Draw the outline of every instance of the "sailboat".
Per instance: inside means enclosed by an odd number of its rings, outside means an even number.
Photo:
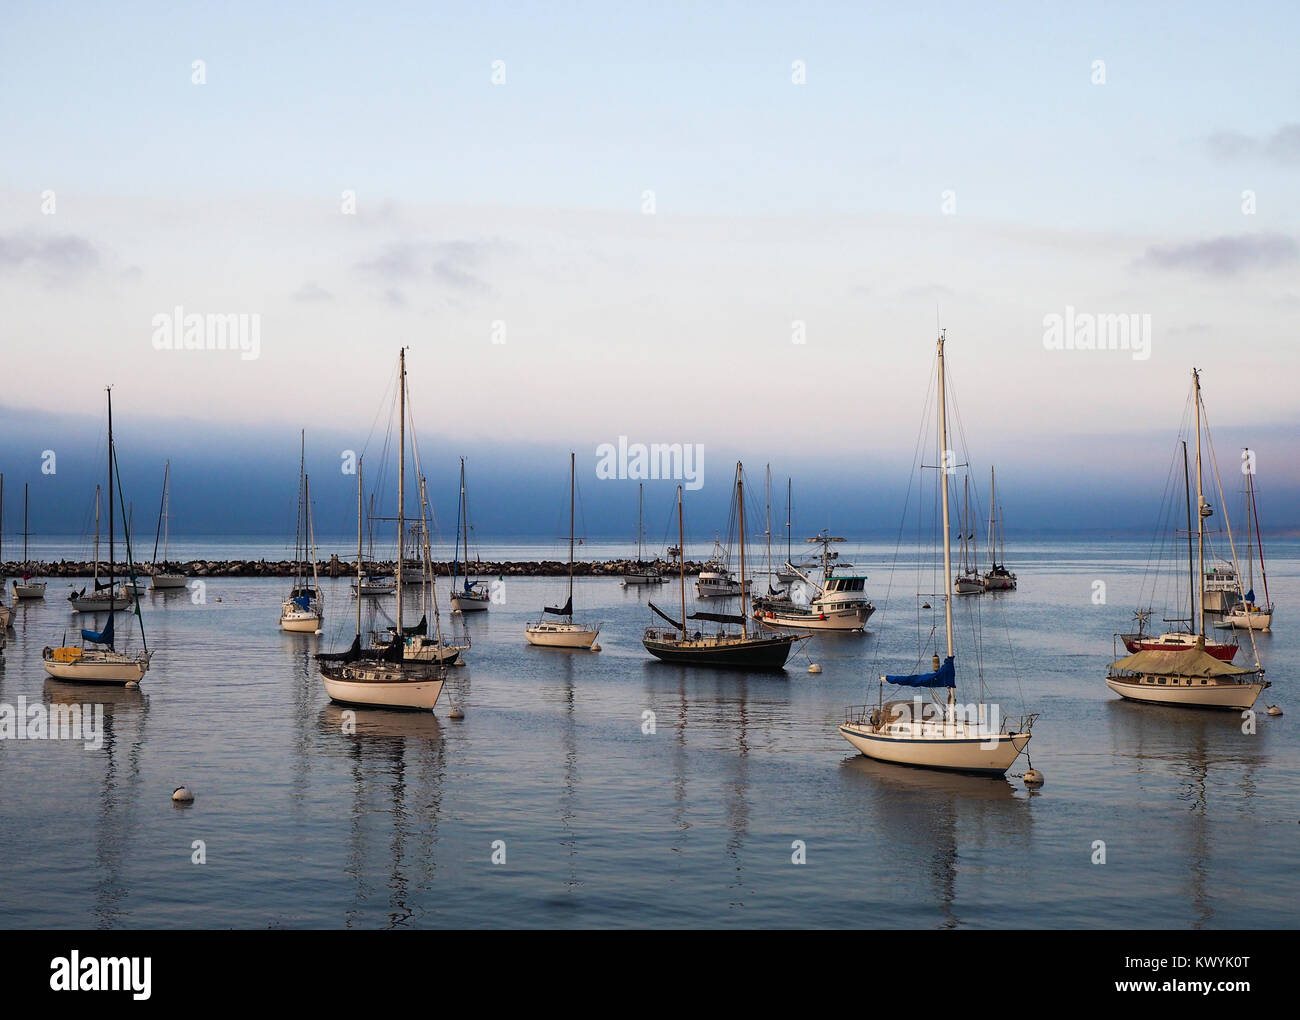
[[[787,519],[785,523],[787,534],[787,557],[785,563],[776,571],[776,577],[778,584],[789,586],[795,583],[806,572],[817,567],[816,561],[806,558],[796,565],[793,561],[792,548],[792,479],[788,477],[787,482]]]
[[[403,600],[401,593],[403,558],[399,553],[396,570],[398,592],[394,640],[386,648],[362,650],[361,599],[356,601],[356,633],[350,648],[341,653],[322,653],[317,655],[324,687],[331,700],[341,704],[400,709],[429,710],[435,707],[446,680],[446,666],[441,662],[416,661],[407,655],[409,641],[403,623]],[[400,545],[405,529],[405,435],[407,390],[405,352],[403,347],[399,352],[398,404],[399,434],[398,507],[397,524]],[[357,518],[357,580],[359,586],[363,576],[363,506],[361,473],[358,469]],[[442,644],[440,626],[437,622],[437,643]]]
[[[956,701],[956,663],[952,604],[954,593],[951,588],[943,593],[946,645],[946,655],[941,663],[936,649],[927,672],[880,676],[880,697],[876,706],[857,706],[847,709],[839,732],[853,747],[870,758],[901,765],[1002,776],[1029,744],[1036,714],[1022,717],[1014,724],[1007,718],[1005,729],[997,725],[996,706],[992,706],[994,725],[986,721],[988,707],[984,702],[962,707]],[[941,332],[937,341],[939,465],[946,465],[945,453],[948,449],[944,355],[945,335]],[[940,467],[943,540],[943,578],[953,578],[950,523],[948,470]],[[923,702],[919,694],[910,701],[884,701],[885,684],[931,691],[947,690],[946,702]]]
[[[466,483],[465,478],[465,461],[463,456],[460,460],[460,500],[458,506],[457,531],[450,592],[451,611],[463,613],[488,611],[491,597],[478,580],[472,580],[468,575],[468,534],[469,530]],[[459,590],[456,586],[459,574],[462,534],[464,551],[466,574]]]
[[[0,584],[0,648],[3,648],[4,632],[12,624],[13,608],[3,603],[3,584]],[[4,562],[2,553],[3,547],[3,473],[0,473],[0,565]]]
[[[68,600],[74,612],[102,612],[123,610],[133,604],[133,594],[128,591],[125,584],[118,585],[111,581],[106,583],[100,581],[100,563],[99,559],[101,488],[96,486],[95,507],[94,565],[91,592],[84,587],[69,594]],[[112,558],[112,536],[110,532],[110,561]],[[110,512],[112,505],[112,494],[110,488]],[[112,566],[110,562],[110,580]]]
[[[351,586],[353,596],[375,598],[393,594],[397,587],[395,578],[380,574],[371,573],[353,582]],[[373,534],[375,517],[374,512],[374,493],[371,494],[368,519],[369,551],[368,560],[373,566],[374,562]],[[405,552],[399,548],[399,558]]]
[[[1191,493],[1187,446],[1186,442],[1181,442],[1185,493],[1189,614],[1186,618],[1165,618],[1164,622],[1185,622],[1188,630],[1166,632],[1158,636],[1145,634],[1145,624],[1152,614],[1150,610],[1138,610],[1133,614],[1138,622],[1138,632],[1118,635],[1130,654],[1142,651],[1177,652],[1200,647],[1211,656],[1225,662],[1232,662],[1239,648],[1235,640],[1222,642],[1205,639],[1194,632],[1194,624],[1197,617],[1197,590],[1196,573],[1193,563],[1193,532],[1191,526]],[[1200,604],[1205,611],[1209,611],[1205,604],[1206,588],[1202,582]],[[1202,569],[1201,576],[1206,579],[1209,573]],[[1202,562],[1204,558],[1204,542],[1202,541]]]
[[[1247,472],[1247,496],[1246,519],[1247,527],[1246,544],[1248,555],[1248,579],[1247,590],[1239,601],[1235,601],[1217,626],[1221,628],[1237,628],[1266,632],[1270,630],[1275,607],[1270,598],[1261,536],[1259,528],[1253,472]],[[1254,588],[1254,551],[1256,546],[1252,544],[1252,522],[1254,526],[1254,541],[1258,546],[1261,577],[1263,582],[1265,599],[1262,605],[1256,604]],[[1249,459],[1250,452],[1248,448],[1243,452]]]
[[[728,566],[729,549],[724,549],[720,541],[715,538],[713,553],[703,565],[696,583],[696,593],[698,598],[729,598],[749,594],[752,582],[750,578],[737,578]]]
[[[992,591],[1014,590],[1017,586],[1017,575],[1008,570],[1005,564],[1003,524],[1004,511],[996,504],[996,492],[995,471],[991,467],[990,509],[989,548],[992,568],[983,575],[983,585],[985,590]]]
[[[152,654],[147,645],[138,597],[128,603],[132,607],[140,629],[141,650],[135,654],[116,650],[115,612],[108,611],[108,621],[101,631],[81,629],[82,646],[45,647],[42,653],[43,666],[50,676],[65,681],[107,684],[140,683],[150,666]],[[121,495],[120,483],[113,434],[111,391],[108,387],[108,428],[109,548],[107,593],[115,591],[114,532],[115,490]],[[126,534],[128,571],[133,570],[129,530]]]
[[[320,591],[311,514],[309,482],[305,469],[305,431],[301,433],[299,502],[296,526],[294,576],[289,595],[282,604],[280,626],[285,631],[297,633],[316,633],[321,630],[323,619],[323,598]],[[311,562],[311,578],[308,584],[306,559],[309,555]]]
[[[743,486],[743,466],[737,462],[735,492],[739,509],[741,613],[737,614],[698,612],[687,615],[684,556],[679,559],[679,576],[681,596],[681,619],[677,620],[651,602],[650,609],[663,620],[672,625],[672,629],[656,626],[647,627],[643,634],[643,645],[652,656],[670,663],[746,669],[758,671],[783,671],[793,646],[811,637],[810,633],[749,635],[746,591]],[[677,505],[679,528],[679,548],[684,548],[684,515],[682,503],[682,487],[677,487]],[[689,629],[688,619],[719,624],[718,630],[712,633]]]
[[[187,578],[185,574],[167,570],[169,539],[169,493],[170,461],[166,460],[163,487],[151,569],[151,586],[153,590],[173,590],[187,588]],[[162,542],[163,556],[161,565],[158,560],[158,548],[160,538]]]
[[[984,584],[977,567],[977,553],[973,546],[974,534],[969,506],[969,475],[965,479],[965,494],[963,500],[962,525],[960,553],[960,572],[953,580],[955,593],[963,595],[976,594],[984,592]]]
[[[642,555],[643,534],[642,519],[643,495],[643,483],[638,483],[638,501],[637,554],[635,565],[624,572],[621,583],[625,586],[645,585],[667,583],[668,578],[664,576],[656,565],[648,565],[643,562]]]
[[[545,606],[542,612],[562,618],[561,622],[551,622],[545,619],[527,624],[526,637],[529,643],[537,646],[590,649],[598,635],[599,627],[573,621],[574,514],[575,510],[575,455],[571,452],[570,516],[568,594],[565,605],[561,607]]]
[[[28,558],[28,486],[25,482],[24,489],[23,550],[23,576],[21,581],[15,579],[12,583],[13,594],[15,599],[39,599],[44,598],[47,582],[33,580],[29,569],[33,566]]]
[[[1257,656],[1254,669],[1235,666],[1208,653],[1205,631],[1205,521],[1214,511],[1203,494],[1201,424],[1203,405],[1198,369],[1192,369],[1196,433],[1197,525],[1199,600],[1194,599],[1192,608],[1196,631],[1190,646],[1174,650],[1141,649],[1111,663],[1105,681],[1109,688],[1129,700],[1178,706],[1243,710],[1251,708],[1262,691],[1269,686]],[[1231,531],[1225,512],[1225,526],[1231,543]]]
[[[839,554],[831,551],[831,544],[845,542],[844,538],[831,535],[824,530],[806,542],[821,545],[822,580],[818,584],[800,570],[796,574],[817,592],[806,604],[801,604],[790,597],[761,597],[754,599],[754,618],[767,627],[825,631],[862,632],[876,607],[865,597],[866,575],[835,574],[837,567],[852,567],[852,564],[835,564]]]

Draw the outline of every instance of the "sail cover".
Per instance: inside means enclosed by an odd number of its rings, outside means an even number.
[[[726,624],[743,624],[745,620],[744,616],[730,614],[703,612],[696,612],[689,615],[689,619],[702,620]]]
[[[421,616],[422,617],[419,623],[410,627],[403,627],[403,633],[407,636],[423,636],[427,634],[427,614]],[[395,632],[396,628],[389,628]]]
[[[905,675],[887,675],[883,677],[886,682],[897,685],[904,686],[938,688],[945,687],[955,687],[955,669],[953,657],[947,656],[939,669],[929,673]]]
[[[563,607],[544,607],[543,612],[561,616],[572,616],[572,597],[570,596]]]
[[[1257,671],[1240,667],[1219,660],[1205,651],[1194,647],[1184,650],[1143,650],[1111,663],[1112,668],[1129,672],[1154,675],[1207,678],[1245,675]]]
[[[683,624],[661,610],[650,601],[649,607],[660,617],[677,629],[684,630]]]
[[[316,657],[318,661],[331,661],[352,662],[361,658],[361,652],[360,635],[356,635],[352,644],[347,651],[338,653],[318,653]]]
[[[81,633],[83,640],[94,643],[107,645],[111,649],[113,648],[114,636],[114,629],[113,616],[110,615],[108,622],[103,631],[97,632],[82,628]]]
[[[1253,604],[1255,600],[1255,595],[1253,587],[1245,593],[1244,598],[1245,601]]]

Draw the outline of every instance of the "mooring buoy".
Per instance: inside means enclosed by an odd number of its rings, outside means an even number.
[[[1269,706],[1267,711],[1268,715],[1277,717],[1284,715],[1282,708],[1275,704]]]
[[[822,672],[822,668],[819,664],[815,663],[811,663],[808,667],[808,672],[811,674],[818,674]]]
[[[172,794],[172,801],[176,803],[191,803],[195,800],[194,795],[186,786],[180,786],[175,789]]]
[[[453,707],[449,713],[449,718],[457,720],[464,718],[464,713],[462,709],[458,707]]]
[[[1027,787],[1033,787],[1042,786],[1046,780],[1043,775],[1038,769],[1029,768],[1024,775],[1023,780]]]

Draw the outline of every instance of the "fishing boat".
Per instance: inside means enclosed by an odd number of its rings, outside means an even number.
[[[1194,632],[1194,624],[1197,617],[1197,572],[1194,566],[1193,537],[1191,522],[1191,489],[1187,445],[1185,441],[1181,443],[1184,478],[1187,550],[1188,617],[1164,618],[1165,623],[1185,623],[1187,630],[1165,632],[1157,636],[1146,633],[1146,621],[1153,615],[1150,609],[1136,610],[1134,616],[1138,623],[1138,631],[1118,635],[1128,652],[1135,654],[1142,651],[1177,652],[1198,648],[1220,661],[1231,662],[1239,651],[1239,645],[1235,640],[1223,642],[1210,640]],[[1209,575],[1203,569],[1199,572],[1202,579],[1200,606],[1204,607],[1205,578]],[[1198,529],[1202,559],[1204,555],[1204,524],[1198,524]],[[1209,504],[1202,504],[1202,516],[1208,516]]]
[[[129,601],[139,627],[141,648],[137,652],[120,651],[116,646],[115,613],[109,610],[106,625],[99,631],[82,628],[82,646],[45,647],[42,652],[43,667],[49,676],[65,681],[100,684],[139,683],[149,669],[153,652],[147,646],[138,598]],[[114,445],[111,391],[108,387],[108,510],[109,551],[107,592],[116,590],[114,545],[115,491],[121,495],[121,484]],[[128,571],[133,560],[128,529],[126,533]]]
[[[12,581],[12,589],[15,600],[26,599],[43,599],[46,591],[47,582],[35,580],[31,571],[33,566],[28,557],[29,524],[28,519],[28,486],[25,482],[24,488],[23,549],[23,559],[22,563],[23,575],[21,581],[17,579]],[[0,492],[0,501],[2,501],[2,492]]]
[[[1181,641],[1191,640],[1177,649],[1142,648],[1111,663],[1105,681],[1110,689],[1128,700],[1186,707],[1234,709],[1242,710],[1251,708],[1261,692],[1269,686],[1257,654],[1254,668],[1238,667],[1210,653],[1205,634],[1205,521],[1214,512],[1204,495],[1202,472],[1202,420],[1203,404],[1198,370],[1193,369],[1193,399],[1195,407],[1196,449],[1195,461],[1197,516],[1196,530],[1199,562],[1199,605],[1194,593],[1191,609],[1197,627],[1194,635],[1178,635]],[[1225,512],[1225,526],[1231,543],[1231,529]],[[1182,450],[1186,474],[1186,443]]]
[[[573,585],[575,502],[575,456],[571,452],[570,518],[568,580],[568,597],[563,607],[544,607],[543,613],[561,618],[555,622],[545,619],[527,624],[526,637],[529,643],[537,646],[582,649],[590,649],[598,636],[599,626],[575,622],[573,618]]]
[[[1240,576],[1231,564],[1220,562],[1204,571],[1204,606],[1207,613],[1219,614],[1229,612],[1241,597]]]
[[[735,491],[739,513],[741,596],[741,612],[737,614],[697,612],[687,615],[684,557],[679,560],[679,577],[681,597],[681,619],[677,620],[653,603],[649,604],[652,612],[673,627],[650,626],[643,632],[643,645],[650,654],[669,663],[745,669],[756,671],[782,671],[795,645],[811,636],[807,633],[760,634],[751,636],[748,630],[745,568],[743,468],[737,462]],[[682,502],[682,487],[677,487],[677,505],[679,528],[679,548],[684,548],[684,514]],[[691,620],[720,625],[717,630],[706,633],[701,627],[693,630],[687,624]]]
[[[929,670],[880,677],[878,702],[873,706],[851,706],[838,730],[845,740],[865,756],[889,763],[1002,777],[1029,744],[1036,713],[1001,723],[997,706],[981,700],[975,705],[959,705],[956,699],[956,660],[953,618],[954,588],[943,592],[946,653],[941,663],[937,647],[932,653]],[[938,463],[946,465],[945,453],[948,449],[944,355],[945,335],[941,332],[937,342]],[[953,578],[949,500],[949,473],[940,469],[943,542],[943,578]],[[884,700],[886,684],[931,693],[931,700],[926,701],[918,694],[910,700]],[[940,702],[937,693],[946,690],[946,698]]]
[[[114,582],[101,582],[100,577],[101,566],[99,557],[100,529],[101,488],[97,486],[95,496],[95,509],[94,562],[92,584],[89,591],[84,586],[68,595],[68,600],[74,612],[94,613],[124,610],[133,604],[134,594],[128,591],[125,584],[119,585]]]
[[[404,557],[399,554],[397,561],[397,599],[395,639],[384,649],[362,650],[361,599],[356,601],[356,633],[350,647],[342,653],[320,653],[317,657],[325,690],[332,701],[341,704],[395,709],[430,710],[435,707],[446,680],[446,665],[439,661],[417,661],[407,656],[408,639],[403,623],[403,599],[400,595]],[[407,385],[404,347],[399,352],[398,383],[399,452],[397,527],[400,545],[405,528],[405,478]],[[359,586],[363,575],[363,507],[361,470],[359,464],[357,499],[357,580]],[[439,624],[437,642],[442,642]]]
[[[320,590],[311,513],[309,480],[305,471],[305,431],[301,433],[299,501],[296,528],[293,582],[288,596],[281,605],[280,626],[285,632],[317,634],[322,628],[323,616],[323,597]],[[306,559],[309,555],[311,569],[309,582]]]
[[[1254,474],[1251,470],[1247,475],[1247,504],[1245,513],[1247,526],[1246,545],[1248,555],[1247,590],[1224,615],[1218,627],[1266,632],[1270,630],[1275,607],[1270,598],[1261,535],[1259,528],[1254,481]],[[1257,603],[1254,588],[1254,552],[1257,546],[1259,554],[1259,562],[1265,597],[1262,605]],[[1251,463],[1250,449],[1243,450],[1244,456],[1243,463]],[[1254,541],[1252,545],[1252,524]]]
[[[754,617],[765,627],[823,631],[862,632],[876,608],[865,596],[866,575],[835,574],[836,569],[853,566],[850,564],[837,564],[838,554],[830,549],[832,544],[845,542],[844,538],[831,535],[824,530],[806,541],[821,545],[822,578],[820,584],[801,572],[797,575],[816,593],[802,604],[790,595],[758,597],[754,599]]]
[[[169,535],[170,510],[169,506],[170,490],[169,486],[170,474],[170,461],[166,460],[162,493],[152,561],[150,585],[152,589],[166,591],[186,588],[188,580],[185,574],[168,569]],[[162,561],[157,560],[160,538],[163,552]]]
[[[750,594],[752,579],[742,578],[738,579],[728,565],[729,553],[716,538],[713,553],[703,565],[696,583],[696,593],[698,598],[730,598]]]
[[[657,585],[667,583],[668,579],[655,564],[646,564],[642,558],[643,536],[642,516],[643,500],[643,483],[638,483],[637,543],[637,556],[634,564],[623,572],[621,582],[623,586]]]
[[[999,591],[1014,590],[1017,586],[1017,576],[1006,567],[1004,550],[1003,511],[996,502],[996,493],[995,470],[991,468],[989,548],[991,563],[990,569],[983,576],[983,585],[986,591]]]
[[[981,594],[985,589],[985,585],[976,565],[978,558],[974,543],[973,523],[970,516],[969,497],[969,476],[966,476],[961,525],[960,568],[953,582],[955,592],[960,595]]]
[[[465,461],[463,456],[460,460],[460,498],[458,506],[456,545],[454,553],[450,593],[450,603],[454,613],[483,612],[489,610],[490,596],[480,581],[468,577],[468,536],[469,530],[466,483],[465,474]],[[464,552],[466,574],[458,587],[462,541]]]

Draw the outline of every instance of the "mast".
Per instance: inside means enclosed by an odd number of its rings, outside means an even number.
[[[1205,638],[1204,615],[1204,523],[1206,506],[1203,495],[1201,435],[1201,396],[1198,370],[1193,368],[1196,411],[1196,461],[1198,514],[1197,519],[1198,547],[1198,566],[1200,603],[1197,621],[1198,631],[1198,647],[1203,651]]]
[[[404,485],[405,463],[405,399],[406,393],[405,346],[399,350],[399,469],[398,492],[398,521],[399,553],[396,570],[397,604],[396,610],[397,640],[404,641],[403,618],[402,563],[401,551],[404,540]]]
[[[786,523],[787,533],[787,564],[792,564],[791,529],[792,524],[791,520],[792,516],[792,479],[788,476],[787,483],[787,519]]]
[[[742,605],[742,635],[747,637],[747,620],[748,616],[746,591],[744,502],[742,464],[738,461],[736,472],[737,495],[739,518],[738,522],[740,541],[740,580]]]
[[[25,569],[28,562],[28,483],[24,483],[24,517],[23,540],[23,563]],[[0,485],[0,502],[2,502],[2,485]]]
[[[295,565],[297,574],[296,583],[299,587],[305,583],[305,572],[302,553],[303,543],[303,509],[305,478],[305,429],[300,431],[300,477],[298,513],[296,523],[295,552]]]
[[[304,475],[304,491],[306,498],[306,506],[305,517],[306,531],[305,542],[309,548],[311,559],[313,590],[320,606],[323,601],[321,597],[319,584],[316,552],[314,538],[314,525],[311,519],[310,510],[310,494],[308,477]],[[323,607],[318,622],[323,624]]]
[[[574,501],[575,491],[575,454],[571,450],[570,520],[568,602],[570,610],[570,621],[572,621],[573,567],[574,559],[574,533],[575,511]]]
[[[466,568],[466,581],[468,584],[468,520],[467,493],[465,481],[465,473],[464,458],[461,458],[461,493],[463,517],[462,522],[463,532],[464,552]]]
[[[770,592],[772,575],[771,564],[771,487],[770,464],[766,466],[765,477],[766,516],[765,529],[768,579],[766,583]]]
[[[170,500],[169,487],[169,473],[170,463],[168,458],[165,465],[163,516],[163,536],[164,568],[168,559],[169,541]]]
[[[1190,484],[1188,463],[1187,444],[1182,441],[1184,468],[1186,515],[1188,571],[1189,589],[1189,612],[1188,623],[1189,631],[1195,626],[1196,614],[1196,587],[1191,520],[1190,499]]]
[[[941,498],[944,534],[944,569],[946,578],[952,578],[951,559],[949,496],[947,446],[946,398],[945,389],[944,349],[946,331],[941,331],[937,342],[939,423],[940,439]],[[947,657],[954,657],[954,639],[952,609],[952,588],[950,579],[945,586],[944,602]],[[954,699],[953,689],[949,687],[949,701]]]
[[[991,484],[990,493],[990,526],[988,535],[989,539],[989,552],[992,566],[996,568],[998,560],[997,532],[999,523],[996,500],[995,475],[995,468],[990,466],[990,480]]]
[[[167,489],[169,468],[169,459],[165,467],[164,482],[162,494],[160,500],[160,507],[158,525],[156,530],[155,543],[151,562],[156,568],[158,546],[161,535],[166,506]]]
[[[1248,472],[1248,498],[1250,505],[1246,514],[1247,526],[1248,576],[1248,590],[1253,592],[1253,556],[1251,522],[1251,510],[1254,506],[1253,491],[1250,474]]]
[[[363,557],[362,544],[363,528],[362,524],[363,518],[363,457],[358,457],[357,518],[357,568],[356,619],[357,635],[359,640],[361,633],[361,611],[363,575]]]
[[[1262,535],[1258,519],[1257,504],[1253,482],[1253,471],[1248,477],[1248,484],[1251,507],[1251,512],[1255,520],[1255,538],[1260,554],[1261,572],[1265,595],[1265,608],[1269,611],[1272,604],[1269,595],[1268,588],[1267,575],[1262,546]]]
[[[112,424],[111,385],[107,388],[108,398],[108,471],[109,507],[109,612],[113,612],[113,599],[115,560],[114,549],[114,505],[113,482],[113,466],[114,458]]]
[[[638,488],[638,520],[637,537],[638,541],[637,558],[636,564],[639,569],[642,562],[642,515],[643,493],[643,483],[639,483]]]
[[[677,488],[677,503],[679,522],[679,544],[678,548],[680,583],[681,599],[681,618],[682,636],[685,640],[686,632],[686,602],[684,540],[684,526],[682,496],[682,487],[680,484]]]
[[[97,485],[95,497],[95,527],[94,550],[94,590],[98,591],[99,563],[100,512],[101,500],[101,486]]]

